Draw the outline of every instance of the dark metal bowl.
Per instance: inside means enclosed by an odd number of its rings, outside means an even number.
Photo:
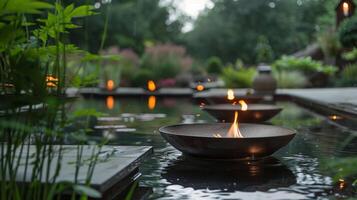
[[[244,111],[241,110],[241,106],[239,105],[224,104],[220,104],[218,105],[209,105],[204,107],[203,109],[220,121],[223,122],[233,122],[234,120],[235,111],[238,111],[238,121],[241,122],[262,122],[266,121],[270,119],[279,113],[282,109],[282,108],[274,105],[264,104],[248,104],[248,110]]]
[[[250,192],[263,191],[267,191],[274,188],[281,187],[288,187],[296,183],[296,178],[289,168],[279,161],[278,159],[271,157],[255,161],[239,161],[231,160],[216,162],[212,162],[212,160],[198,159],[181,155],[177,160],[173,160],[162,170],[162,177],[171,183],[177,185],[194,188],[195,190],[200,189],[218,190],[227,192],[236,191],[246,191]]]
[[[240,130],[244,138],[236,138],[224,137],[232,124],[226,123],[204,123],[202,124],[183,124],[161,127],[159,130],[162,136],[173,146],[184,153],[194,156],[219,159],[257,159],[271,155],[282,147],[288,144],[290,140],[294,137],[296,131],[281,127],[268,125],[252,124],[240,124]],[[216,138],[212,135],[217,133],[221,134],[223,138]]]

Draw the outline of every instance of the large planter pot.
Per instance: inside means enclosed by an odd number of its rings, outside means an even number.
[[[264,95],[270,95],[274,94],[277,87],[277,82],[274,78],[271,73],[271,67],[267,65],[262,65],[258,66],[258,75],[254,78],[253,83],[253,87],[255,94]]]

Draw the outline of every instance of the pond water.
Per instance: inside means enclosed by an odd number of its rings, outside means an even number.
[[[344,197],[346,188],[342,185],[334,184],[332,177],[321,169],[321,164],[326,158],[351,156],[357,154],[357,137],[351,137],[352,131],[332,124],[330,120],[289,102],[276,102],[283,107],[283,111],[268,123],[272,124],[297,129],[297,135],[288,145],[277,152],[271,158],[253,162],[242,162],[207,160],[185,157],[162,138],[157,130],[160,126],[179,123],[206,122],[214,122],[215,120],[202,110],[188,98],[162,98],[151,97],[147,98],[127,98],[81,99],[72,104],[70,110],[85,108],[94,108],[98,111],[106,113],[107,117],[119,117],[117,124],[126,125],[128,129],[121,132],[106,132],[93,138],[107,137],[111,144],[124,145],[149,145],[154,147],[154,155],[141,165],[142,176],[139,184],[154,188],[150,199],[285,199],[326,199],[332,196],[339,198]]]

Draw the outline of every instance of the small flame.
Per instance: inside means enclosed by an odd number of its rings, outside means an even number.
[[[332,115],[327,117],[330,119],[333,120],[338,120],[342,119],[342,117],[337,115]]]
[[[247,111],[248,110],[248,106],[245,102],[244,100],[240,100],[239,103],[241,106],[241,110],[243,111]]]
[[[114,108],[115,102],[114,97],[112,96],[108,96],[106,99],[106,105],[109,110],[112,110]]]
[[[149,80],[147,83],[147,89],[152,92],[156,90],[156,85],[154,81],[153,80]]]
[[[205,104],[204,102],[201,102],[199,107],[202,108],[206,105]]]
[[[108,80],[106,86],[108,91],[109,90],[110,91],[114,89],[114,86],[115,84],[113,80]]]
[[[231,89],[230,88],[227,92],[227,99],[230,100],[234,100],[235,96],[234,95],[234,91]]]
[[[155,108],[156,104],[156,97],[154,96],[149,96],[148,101],[148,107],[151,111],[152,110]]]
[[[214,134],[213,133],[213,137],[217,138],[221,138],[222,136],[218,133]]]
[[[51,75],[47,75],[46,78],[46,83],[47,87],[51,87],[56,88],[58,83],[58,78],[55,77]]]
[[[202,91],[206,88],[202,85],[200,84],[196,86],[196,90],[198,91]]]
[[[239,129],[238,120],[238,111],[236,111],[235,114],[234,121],[231,126],[228,132],[227,133],[227,137],[240,138],[244,137],[243,136],[240,131]]]
[[[341,190],[345,188],[346,184],[345,180],[341,179],[339,179],[339,189],[341,189]]]
[[[346,18],[349,14],[349,4],[346,2],[345,1],[342,5],[343,13]]]

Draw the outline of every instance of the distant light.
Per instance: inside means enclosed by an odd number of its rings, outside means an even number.
[[[275,8],[276,4],[273,2],[269,2],[269,4],[268,4],[270,8]]]
[[[349,4],[346,2],[345,1],[342,5],[343,13],[346,18],[349,14]]]
[[[196,90],[198,91],[202,91],[206,88],[202,85],[200,84],[196,86]]]

